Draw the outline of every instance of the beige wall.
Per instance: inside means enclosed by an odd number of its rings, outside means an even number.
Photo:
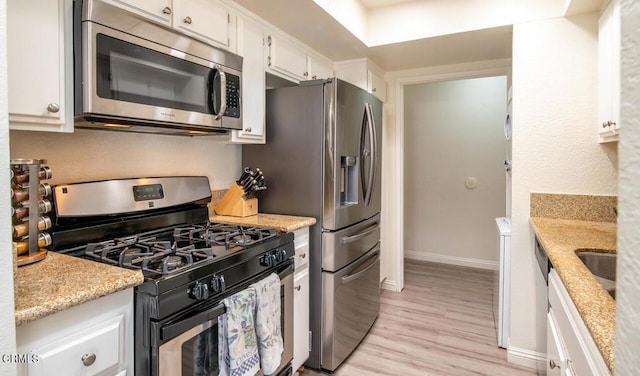
[[[15,330],[13,274],[13,258],[11,242],[11,223],[9,206],[11,202],[9,192],[9,135],[7,113],[7,92],[6,39],[6,1],[0,0],[0,183],[0,212],[4,213],[0,217],[0,271],[0,286],[4,287],[0,289],[0,339],[0,354],[11,354],[16,352],[15,337]],[[12,364],[0,363],[0,376],[10,376],[16,374],[16,367]]]
[[[621,57],[622,75],[622,88],[621,119],[624,131],[620,141],[620,163],[619,198],[620,212],[618,232],[619,261],[618,280],[616,323],[615,366],[616,374],[623,375],[636,374],[640,368],[640,358],[637,353],[640,346],[640,270],[640,211],[640,160],[640,106],[640,89],[638,85],[640,78],[640,35],[637,31],[640,24],[640,6],[636,0],[622,0],[622,50]]]
[[[208,175],[212,189],[227,189],[239,175],[241,170],[241,146],[227,143],[227,136],[186,137],[75,129],[74,134],[66,134],[43,132],[11,131],[11,158],[31,158],[46,159],[53,172],[52,184],[118,178],[177,175]]]
[[[507,89],[506,76],[501,76],[406,85],[404,91],[404,214],[405,232],[405,257],[490,268],[496,268],[498,259],[498,240],[494,218],[505,215],[505,174],[503,165],[506,145],[503,130],[503,124],[506,111]],[[469,176],[479,180],[478,188],[473,189],[465,188],[465,181]]]
[[[535,317],[535,281],[538,271],[533,249],[533,234],[529,224],[529,192],[545,192],[617,195],[617,145],[602,145],[597,143],[597,13],[591,13],[566,19],[560,18],[514,25],[513,43],[513,162],[511,300],[511,314],[509,360],[517,351],[542,351],[536,344],[535,321],[544,322],[545,317]]]

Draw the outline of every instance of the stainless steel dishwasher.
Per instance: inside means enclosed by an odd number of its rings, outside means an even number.
[[[537,366],[538,371],[538,375],[546,375],[547,333],[547,315],[549,307],[548,298],[548,276],[551,266],[548,255],[537,236],[536,235],[534,251],[539,269],[535,279],[536,311],[535,319],[536,337],[536,352],[542,357]]]

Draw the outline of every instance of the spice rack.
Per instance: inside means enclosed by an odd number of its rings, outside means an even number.
[[[35,159],[11,159],[10,164],[11,186],[13,237],[14,247],[17,253],[17,265],[21,266],[30,264],[45,259],[48,251],[45,247],[49,246],[52,240],[50,235],[47,231],[52,225],[51,218],[47,215],[52,209],[51,198],[51,185],[40,182],[52,178],[51,169],[45,165],[47,160]]]

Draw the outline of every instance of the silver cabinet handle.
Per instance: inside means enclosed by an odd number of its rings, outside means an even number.
[[[252,132],[252,128],[247,128],[246,127],[245,132],[250,133]]]
[[[169,15],[173,12],[172,11],[170,7],[165,7],[164,9],[163,7],[162,13],[168,15]]]
[[[294,287],[295,290],[300,291],[301,289],[301,285],[298,285]]]
[[[93,365],[96,360],[96,355],[93,353],[89,353],[91,354],[84,354],[81,359],[84,366],[88,367],[92,365]]]
[[[606,121],[602,123],[602,127],[605,128],[609,126],[615,126],[616,124],[616,122],[615,122],[608,120],[610,121]]]
[[[184,18],[183,22],[186,24],[192,24],[192,19],[188,16],[185,18]]]
[[[60,106],[58,104],[54,103],[50,103],[47,107],[47,111],[54,113],[55,113],[59,112],[60,108]]]
[[[559,368],[559,366],[552,358],[549,362],[549,366],[551,370],[552,369]]]

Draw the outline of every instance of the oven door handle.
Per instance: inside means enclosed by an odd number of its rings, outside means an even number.
[[[179,335],[199,325],[213,320],[226,313],[226,309],[224,304],[219,304],[208,310],[200,313],[193,316],[175,323],[164,326],[161,329],[161,337],[162,341],[166,341]]]

